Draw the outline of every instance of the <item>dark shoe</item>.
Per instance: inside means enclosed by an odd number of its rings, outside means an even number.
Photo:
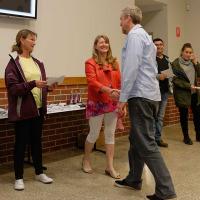
[[[199,142],[200,142],[200,136],[196,136],[196,141]]]
[[[165,200],[159,197],[155,195],[157,194],[152,194],[154,195],[149,195],[145,196],[148,198],[146,199],[153,200]]]
[[[163,147],[167,148],[168,146],[169,145],[162,140],[158,141],[156,141],[156,142],[159,147]]]
[[[188,137],[189,138],[184,138],[183,142],[188,145],[192,145],[193,144],[192,140]]]
[[[160,197],[159,197],[155,194],[151,195],[147,195],[146,198],[150,200],[162,200],[169,199],[173,199],[177,197],[176,194],[170,195],[164,199]]]
[[[142,185],[142,181],[140,181],[132,183],[128,183],[127,184],[126,179],[122,179],[124,180],[119,180],[115,181],[114,185],[121,188],[127,188],[137,190],[141,190]]]

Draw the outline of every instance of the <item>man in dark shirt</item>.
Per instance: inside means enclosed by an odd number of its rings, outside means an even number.
[[[158,113],[155,124],[156,131],[155,134],[155,139],[159,147],[168,147],[168,144],[163,141],[161,137],[161,135],[163,124],[163,120],[167,103],[169,92],[169,81],[167,75],[164,71],[169,69],[169,64],[170,64],[167,56],[163,54],[164,52],[164,44],[163,40],[159,38],[155,38],[153,41],[155,45],[157,48],[157,54],[156,58],[158,67],[158,73],[157,78],[159,81],[160,90],[161,94],[161,100],[159,104],[159,108]]]

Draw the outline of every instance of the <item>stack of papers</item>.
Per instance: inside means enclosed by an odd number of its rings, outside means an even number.
[[[0,108],[0,119],[3,119],[8,117],[8,111],[6,109]]]
[[[61,77],[48,77],[47,80],[47,85],[50,86],[56,83],[58,84],[58,85],[63,83],[64,79],[64,76],[59,76]]]
[[[48,114],[55,113],[64,112],[77,110],[81,110],[85,109],[85,107],[81,107],[81,106],[76,104],[72,105],[66,105],[65,103],[61,103],[59,104],[51,104],[47,106],[47,112]]]
[[[166,70],[161,71],[161,74],[166,74],[167,76],[167,78],[171,78],[176,75],[173,74],[173,71],[170,69],[168,69]]]

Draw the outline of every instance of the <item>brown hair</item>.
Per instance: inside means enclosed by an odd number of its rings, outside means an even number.
[[[182,48],[181,51],[182,52],[187,48],[191,48],[193,50],[191,43],[185,43]]]
[[[112,56],[112,51],[110,45],[109,38],[105,35],[98,35],[95,39],[94,43],[93,48],[92,58],[96,61],[96,63],[100,65],[100,66],[104,64],[102,60],[101,59],[100,54],[99,56],[97,49],[96,51],[96,46],[100,38],[103,38],[108,45],[109,43],[109,49],[107,53],[106,60],[109,63],[107,64],[111,64],[113,69],[113,70],[117,70],[118,66],[117,63],[116,59],[117,60],[116,58]]]
[[[21,45],[21,40],[20,42],[21,38],[27,39],[26,38],[29,36],[27,35],[32,35],[36,36],[38,35],[34,32],[30,30],[26,29],[23,29],[19,31],[16,36],[16,42],[12,47],[12,52],[16,52],[15,51],[19,54],[23,53],[22,52]]]

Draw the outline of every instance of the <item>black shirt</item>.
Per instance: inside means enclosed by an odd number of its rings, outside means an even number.
[[[156,57],[156,59],[158,67],[158,72],[160,75],[162,70],[163,71],[167,69],[169,69],[169,64],[168,57],[164,55],[163,54],[163,58],[162,59],[158,57]],[[169,85],[168,80],[167,78],[163,80],[159,80],[160,91],[161,93],[165,93],[169,91]]]

